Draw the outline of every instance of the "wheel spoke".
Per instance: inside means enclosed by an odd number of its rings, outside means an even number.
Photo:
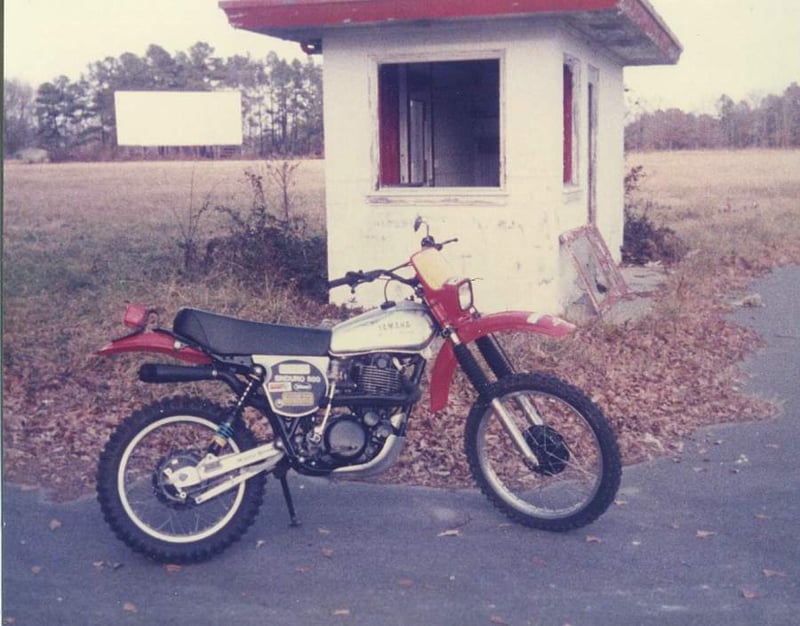
[[[550,377],[526,374],[520,374],[499,381],[484,396],[484,400],[475,407],[469,417],[467,433],[467,453],[473,473],[487,496],[514,519],[538,527],[561,530],[589,523],[608,507],[619,484],[620,469],[618,451],[613,436],[598,408],[574,388]],[[508,433],[515,430],[522,434],[527,445],[538,461],[538,466],[527,462]],[[513,419],[516,428],[508,428],[508,419]],[[531,420],[531,408],[535,410],[537,420]]]
[[[183,501],[164,478],[163,469],[194,465],[203,457],[205,447],[217,428],[213,422],[192,416],[174,416],[155,422],[133,439],[122,459],[119,470],[120,494],[124,508],[133,522],[145,533],[159,540],[179,543],[198,540],[217,532],[237,509],[245,485],[210,502],[195,506],[188,501]],[[235,444],[224,452],[239,452]]]

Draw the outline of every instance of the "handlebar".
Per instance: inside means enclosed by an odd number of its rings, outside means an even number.
[[[377,279],[384,277],[394,280],[411,287],[416,288],[419,284],[419,279],[415,277],[410,278],[406,278],[395,273],[396,271],[409,265],[409,262],[389,270],[383,269],[378,269],[366,272],[362,270],[356,271],[349,271],[342,277],[328,281],[328,288],[332,289],[343,286],[349,286],[353,291],[360,284],[372,282]],[[436,242],[434,238],[428,232],[421,242],[422,249],[431,248],[441,251],[444,246],[458,241],[458,238],[454,238],[441,242]],[[414,227],[416,231],[421,223],[425,223],[418,217]]]
[[[361,270],[357,271],[349,271],[342,277],[328,281],[328,288],[331,289],[343,286],[348,286],[352,289],[363,283],[368,283],[383,277],[400,282],[413,288],[419,284],[417,277],[407,278],[399,275],[395,273],[396,270],[406,266],[407,264],[394,268],[390,270],[380,269],[365,272]]]

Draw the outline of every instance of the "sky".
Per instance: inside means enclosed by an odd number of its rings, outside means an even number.
[[[130,51],[141,56],[152,42],[172,53],[187,49],[198,40],[211,44],[219,56],[250,53],[254,57],[263,57],[272,49],[284,58],[303,58],[297,44],[233,29],[215,0],[4,0],[4,77],[17,78],[36,86],[61,74],[76,80],[91,62]],[[676,107],[692,112],[714,112],[714,104],[723,93],[737,100],[755,100],[771,93],[781,93],[791,82],[800,82],[800,0],[649,0],[685,48],[677,66],[626,68],[625,80],[629,100],[649,110]]]

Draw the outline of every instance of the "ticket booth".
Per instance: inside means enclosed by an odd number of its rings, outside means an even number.
[[[220,4],[233,26],[297,42],[309,53],[323,55],[326,199],[330,276],[338,276],[349,270],[398,265],[419,244],[411,226],[417,214],[423,215],[438,238],[459,237],[459,243],[447,248],[448,257],[465,274],[476,279],[476,298],[484,310],[519,308],[560,313],[595,268],[583,267],[575,250],[601,248],[613,263],[619,259],[623,230],[624,126],[623,67],[676,63],[683,49],[647,0],[447,0],[223,0]],[[376,304],[383,296],[381,286],[359,292],[359,304]],[[333,298],[350,299],[347,290],[335,290]],[[584,232],[591,234],[585,247],[576,243]]]

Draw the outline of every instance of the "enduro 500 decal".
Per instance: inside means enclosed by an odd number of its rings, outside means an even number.
[[[252,358],[254,362],[265,366],[267,374],[264,384],[264,388],[271,407],[277,414],[289,417],[301,417],[315,412],[319,407],[320,400],[325,396],[328,386],[327,376],[323,373],[327,370],[329,359],[325,357],[316,358],[306,357],[299,359],[295,357],[257,355]]]

